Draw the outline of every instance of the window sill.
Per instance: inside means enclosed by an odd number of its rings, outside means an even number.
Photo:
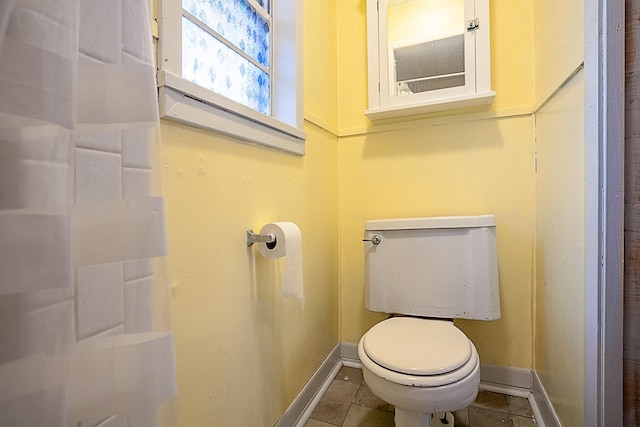
[[[372,120],[377,120],[430,113],[472,107],[487,105],[491,104],[496,94],[494,90],[470,95],[465,95],[443,99],[436,99],[428,101],[409,103],[400,106],[396,105],[392,106],[371,108],[365,111],[365,115]]]
[[[159,70],[158,75],[160,118],[177,121],[188,125],[221,133],[243,141],[264,146],[281,151],[301,156],[305,154],[305,144],[306,136],[304,131],[229,100],[164,70]]]

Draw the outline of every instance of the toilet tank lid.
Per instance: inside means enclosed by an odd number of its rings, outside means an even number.
[[[404,218],[369,220],[365,222],[365,230],[380,230],[411,230],[422,229],[445,228],[463,228],[486,227],[491,227],[496,225],[494,215],[479,215],[477,216],[450,216],[432,217]]]

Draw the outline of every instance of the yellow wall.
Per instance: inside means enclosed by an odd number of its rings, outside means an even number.
[[[584,106],[584,73],[581,72],[536,114],[537,155],[536,270],[536,282],[535,369],[564,426],[583,426],[584,306],[584,199],[585,195],[583,114]]]
[[[225,137],[168,122],[162,123],[164,193],[166,200],[170,274],[173,291],[173,306],[177,361],[180,422],[181,426],[265,426],[275,424],[303,386],[338,342],[338,298],[337,137],[308,121],[304,125],[308,137],[305,157],[299,157],[241,143]],[[317,122],[329,127],[337,125],[336,104],[335,4],[331,1],[306,1],[304,30],[309,34],[324,34],[324,38],[305,37],[305,112]],[[282,267],[282,260],[266,261],[257,252],[257,248],[246,249],[246,229],[258,231],[265,223],[284,220],[298,223],[303,237],[303,263],[306,304],[303,312],[296,300],[279,296],[278,269]]]
[[[361,239],[366,219],[434,215],[495,214],[497,220],[502,319],[495,322],[457,322],[478,347],[481,359],[485,363],[528,368],[532,367],[533,183],[532,109],[534,96],[532,37],[532,3],[491,2],[492,84],[497,93],[493,106],[483,115],[424,116],[416,120],[397,120],[390,124],[373,124],[362,114],[367,105],[366,81],[354,79],[353,75],[366,75],[366,23],[364,1],[346,0],[338,4],[338,69],[340,121],[339,166],[340,174],[340,286],[341,340],[355,343],[370,326],[384,318],[383,314],[369,312],[364,307],[363,259]]]
[[[304,104],[305,118],[310,121],[337,135],[338,121],[337,95],[338,91],[337,70],[337,29],[336,0],[311,1],[305,0],[304,5],[305,22],[304,27],[304,94],[305,100]]]
[[[535,54],[535,69],[536,105],[540,106],[584,60],[584,1],[574,0],[558,2],[554,0],[539,0],[534,2],[535,6],[534,11],[535,40],[534,44]]]
[[[575,74],[584,59],[583,2],[576,0],[565,2],[543,0],[535,2],[536,105],[542,106],[535,112],[537,165],[536,186],[536,269],[534,343],[534,367],[563,425],[568,426],[583,426],[584,348],[585,295],[584,290],[585,187],[588,181],[585,176],[584,97],[584,71]]]

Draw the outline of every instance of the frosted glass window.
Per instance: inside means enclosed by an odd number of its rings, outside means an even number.
[[[236,139],[298,155],[304,155],[306,135],[304,131],[303,96],[303,0],[185,0],[155,0],[158,4],[158,79],[160,115],[164,118],[226,135]]]
[[[249,107],[266,115],[271,115],[271,18],[269,14],[270,0],[183,0],[182,37],[182,77],[217,93]]]

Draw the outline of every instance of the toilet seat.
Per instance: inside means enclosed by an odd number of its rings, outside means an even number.
[[[363,363],[373,372],[385,379],[401,384],[420,387],[433,387],[446,385],[456,382],[470,374],[478,363],[477,351],[469,339],[449,321],[423,319],[407,317],[396,317],[384,321],[371,328],[361,339],[360,346],[366,357]]]

